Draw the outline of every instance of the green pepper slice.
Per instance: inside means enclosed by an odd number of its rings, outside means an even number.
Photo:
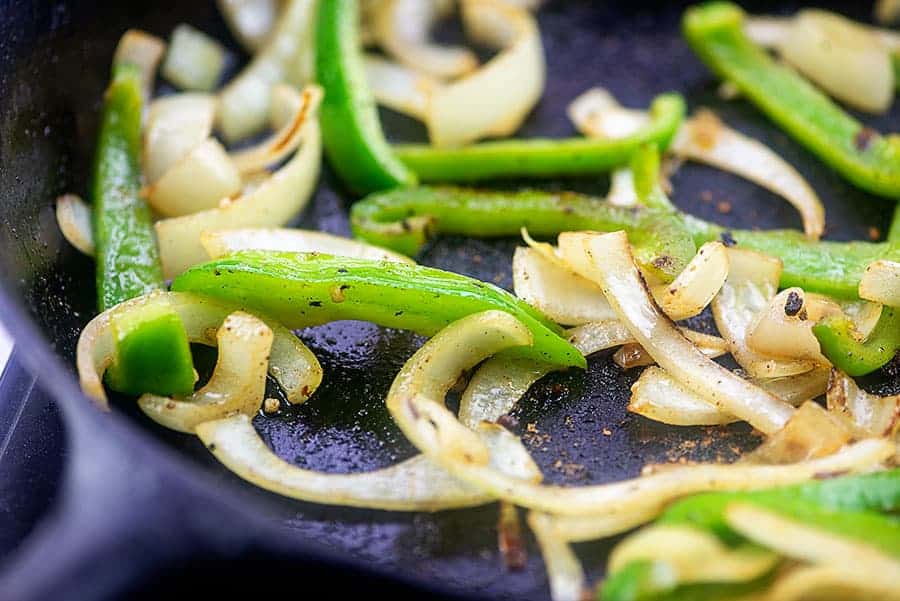
[[[853,184],[871,193],[888,198],[900,199],[900,138],[896,135],[883,136],[861,124],[793,70],[779,64],[747,37],[743,30],[744,13],[737,5],[726,2],[717,2],[689,8],[683,19],[684,34],[693,50],[713,72],[738,87],[742,94],[792,137]]]
[[[332,166],[341,178],[352,190],[362,193],[416,184],[416,177],[394,155],[382,132],[375,102],[366,80],[362,59],[358,31],[358,8],[356,0],[331,0],[318,3],[316,39],[316,76],[325,93],[319,112],[325,150]]]
[[[663,148],[667,148],[683,119],[685,112],[685,102],[681,96],[671,93],[658,96],[652,103],[650,109],[650,122],[629,136],[613,139],[577,137],[564,139],[515,139],[483,142],[456,148],[437,148],[426,145],[397,145],[395,150],[400,159],[425,182],[467,182],[497,178],[511,178],[520,177],[535,178],[603,173],[628,163],[633,153],[643,144],[654,143]]]
[[[534,335],[533,346],[509,351],[560,366],[586,367],[585,357],[561,336],[561,329],[533,308],[498,287],[461,275],[423,266],[332,256],[315,253],[299,253],[246,251],[190,268],[173,281],[172,290],[195,292],[270,316],[292,329],[320,324],[335,320],[366,320],[384,326],[411,330],[424,335],[431,335],[463,316],[490,309],[503,310],[520,319]]]

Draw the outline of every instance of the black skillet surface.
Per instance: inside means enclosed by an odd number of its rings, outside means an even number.
[[[522,571],[507,572],[496,549],[496,506],[430,515],[340,509],[287,500],[246,485],[218,465],[195,438],[168,432],[143,418],[132,401],[118,398],[116,416],[97,416],[77,391],[71,359],[78,332],[94,312],[92,264],[64,243],[53,220],[52,199],[61,192],[85,190],[100,98],[113,46],[124,28],[138,25],[165,37],[176,22],[187,21],[229,40],[211,3],[179,4],[170,1],[121,3],[0,1],[0,315],[18,339],[18,355],[58,403],[29,392],[33,378],[8,373],[0,393],[0,519],[9,518],[0,551],[0,599],[113,598],[141,589],[151,597],[197,582],[217,585],[206,592],[225,592],[250,583],[258,594],[284,581],[298,590],[327,581],[336,595],[378,592],[401,597],[423,587],[433,593],[477,598],[542,599],[549,595],[540,555],[530,538],[528,566]],[[678,35],[683,4],[554,2],[539,13],[548,63],[548,91],[520,135],[571,136],[564,106],[580,92],[593,85],[605,86],[627,105],[646,106],[655,94],[673,89],[685,93],[691,108],[711,106],[730,124],[765,141],[806,176],[826,203],[830,239],[866,238],[887,225],[891,204],[850,188],[742,101],[723,102],[715,95],[716,84]],[[624,407],[636,372],[623,373],[604,353],[590,359],[588,371],[550,375],[535,386],[516,410],[525,441],[550,482],[577,485],[633,477],[646,462],[729,459],[760,441],[747,427],[669,428],[626,413]],[[413,453],[380,403],[396,371],[421,342],[416,336],[360,323],[340,323],[300,332],[327,370],[323,385],[307,405],[255,423],[277,454],[301,466],[335,473],[384,467]],[[693,214],[738,227],[798,227],[800,222],[789,205],[756,186],[711,169],[688,165],[674,177],[675,202]],[[517,240],[483,241],[443,237],[423,251],[419,261],[511,287],[509,261]],[[299,225],[347,234],[346,210],[351,201],[328,173]],[[598,579],[611,541],[578,546],[588,574]],[[384,113],[385,128],[394,139],[417,139],[424,134],[418,125],[397,115]],[[533,184],[603,194],[607,181],[584,178]],[[899,129],[900,109],[865,122],[885,132]],[[870,383],[883,391],[900,389],[900,377],[883,372]],[[791,12],[796,5],[755,4],[754,12]],[[864,20],[870,7],[836,6]],[[695,325],[713,327],[703,317]]]

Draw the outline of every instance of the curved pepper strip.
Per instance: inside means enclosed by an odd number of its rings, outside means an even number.
[[[549,236],[565,231],[580,230],[610,231],[624,229],[635,248],[640,265],[665,281],[671,281],[694,256],[696,247],[680,216],[669,211],[639,210],[614,206],[592,197],[575,193],[555,193],[532,190],[512,192],[497,192],[451,187],[424,187],[400,189],[372,195],[355,204],[351,210],[351,222],[354,233],[358,238],[414,256],[432,232],[488,237],[516,236],[524,226],[532,235]]]
[[[401,186],[416,185],[416,177],[394,155],[384,136],[379,121],[376,105],[366,79],[358,32],[358,6],[356,0],[330,0],[319,3],[316,36],[316,74],[318,82],[326,91],[319,113],[325,149],[331,165],[348,186],[355,191],[364,193]]]
[[[533,308],[496,286],[453,273],[416,265],[333,256],[316,253],[300,253],[245,251],[189,269],[173,281],[172,291],[189,291],[225,301],[251,311],[271,316],[290,328],[300,328],[338,320],[365,320],[384,326],[411,330],[423,335],[431,335],[463,316],[491,309],[498,309],[512,314],[525,324],[534,336],[534,346],[507,351],[561,366],[586,367],[585,357],[561,336],[562,330]]]
[[[128,63],[114,65],[111,84],[106,92],[94,164],[92,186],[93,208],[93,233],[96,246],[96,279],[98,304],[101,311],[165,286],[150,209],[139,195],[142,103],[142,74],[140,68]],[[115,390],[133,394],[148,392],[165,395],[190,393],[196,380],[187,336],[178,316],[165,303],[143,308],[135,315],[113,321],[117,354],[107,376],[107,384]],[[165,370],[147,370],[148,365],[159,364],[160,358],[164,358]]]
[[[743,30],[744,13],[738,6],[724,1],[693,7],[687,11],[683,20],[684,33],[692,49],[716,74],[735,85],[741,93],[791,136],[853,184],[871,193],[889,198],[900,199],[900,135],[883,136],[861,124],[793,70],[779,64],[747,37]]]
[[[889,471],[814,481],[799,485],[766,490],[730,493],[707,493],[691,496],[672,505],[657,519],[656,524],[689,525],[714,533],[727,544],[746,542],[728,526],[724,516],[727,506],[737,502],[754,504],[776,512],[792,519],[840,536],[863,541],[894,557],[900,557],[900,523],[883,515],[900,510],[900,468]],[[660,582],[651,561],[635,561],[610,575],[602,587],[602,600],[607,601],[657,601],[681,599],[726,599],[766,587],[770,577],[744,583],[717,583],[684,585],[673,588],[670,582]]]
[[[395,145],[397,156],[425,182],[467,182],[497,178],[509,178],[520,177],[535,178],[603,173],[628,163],[633,153],[643,144],[654,143],[663,148],[667,148],[684,118],[685,103],[681,95],[670,93],[656,97],[650,107],[650,121],[631,135],[615,139],[577,137],[565,139],[515,139],[483,142],[457,148],[436,148],[426,145]]]

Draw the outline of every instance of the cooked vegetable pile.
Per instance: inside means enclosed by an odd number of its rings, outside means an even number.
[[[900,396],[874,396],[853,379],[883,369],[900,351],[900,209],[882,241],[824,242],[827,215],[811,184],[773,150],[663,89],[646,109],[625,108],[603,87],[590,87],[569,105],[568,115],[579,134],[566,139],[511,139],[540,99],[545,87],[544,54],[535,0],[219,0],[224,18],[252,59],[223,86],[227,52],[217,41],[187,24],[176,27],[168,44],[139,30],[126,32],[117,48],[99,130],[89,204],[70,194],[57,199],[58,226],[75,248],[95,257],[99,314],[82,331],[76,354],[82,389],[100,408],[108,408],[107,389],[133,396],[146,415],[165,427],[197,436],[224,466],[261,488],[304,501],[388,510],[428,512],[500,502],[500,545],[513,566],[521,506],[543,553],[553,600],[580,600],[589,588],[571,544],[629,532],[614,548],[596,594],[606,601],[701,599],[900,599],[900,434]],[[719,2],[688,8],[683,18],[683,37],[731,96],[744,98],[789,136],[875,202],[900,201],[900,136],[868,128],[843,107],[876,114],[888,110],[900,85],[900,35],[824,11],[805,10],[792,17],[750,17],[734,4]],[[502,424],[531,385],[552,371],[584,369],[587,355],[611,348],[621,369],[644,368],[632,389],[629,411],[672,427],[747,422],[764,440],[737,462],[647,466],[640,477],[608,484],[571,487],[546,484],[521,440]],[[421,454],[386,469],[338,475],[303,469],[275,455],[257,434],[251,418],[276,412],[281,402],[265,395],[269,375],[290,404],[312,401],[324,369],[292,330],[344,319],[362,320],[430,337],[399,371],[384,402],[394,421]],[[730,230],[679,211],[669,199],[671,168],[680,161],[698,161],[748,179],[780,196],[798,210],[804,230]],[[511,263],[515,294],[469,277],[415,264],[414,259],[428,239],[445,233],[476,238],[522,236]],[[323,150],[328,164],[355,200],[349,215],[355,240],[283,227],[303,211],[317,186]],[[382,131],[376,104],[423,122],[430,143],[391,145]],[[542,178],[610,174],[608,197],[541,190]],[[457,13],[470,42],[496,52],[483,63],[471,49],[434,42],[431,27]],[[214,372],[199,388],[190,343],[218,347]],[[463,187],[498,178],[527,180],[531,188],[516,191]],[[710,312],[719,335],[695,331],[683,320]],[[876,8],[880,22],[898,20],[900,4],[885,0]],[[458,414],[447,409],[444,396],[464,383]],[[178,92],[153,97],[157,70]],[[728,354],[739,369],[715,360]]]

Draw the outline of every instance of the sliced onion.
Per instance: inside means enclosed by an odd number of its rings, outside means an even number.
[[[265,395],[266,377],[269,354],[273,339],[273,332],[261,320],[251,315],[239,311],[229,315],[217,331],[218,357],[214,372],[206,385],[183,400],[151,394],[143,394],[138,401],[138,405],[146,415],[161,425],[180,432],[193,433],[196,426],[204,422],[239,414],[251,416],[259,410]]]
[[[772,433],[781,428],[793,412],[793,408],[777,398],[733,374],[704,355],[680,333],[671,321],[663,316],[652,300],[634,263],[625,233],[620,231],[611,234],[573,233],[562,234],[559,239],[562,254],[580,273],[600,284],[610,304],[635,338],[660,365],[688,388],[715,405],[739,417],[765,433]]]
[[[558,536],[553,527],[552,518],[539,512],[530,512],[528,518],[529,525],[540,547],[547,573],[552,601],[580,601],[585,598],[585,592],[586,578],[583,570],[568,541]]]
[[[725,283],[729,269],[728,254],[724,245],[719,241],[705,243],[672,283],[665,285],[652,287],[651,291],[658,305],[671,319],[677,321],[699,314],[713,299]]]
[[[482,364],[471,378],[461,398],[458,419],[466,426],[473,429],[483,421],[495,422],[502,416],[510,412],[518,401],[535,382],[554,369],[555,367],[526,358],[510,357],[502,355],[488,359]]]
[[[631,535],[615,546],[610,555],[607,566],[607,573],[612,574],[637,561],[649,561],[659,565],[670,576],[673,587],[677,585],[704,582],[745,582],[761,577],[773,569],[780,560],[777,554],[745,544],[733,548],[726,545],[714,534],[691,526],[662,524],[646,527]]]
[[[183,22],[174,28],[168,51],[162,67],[162,75],[170,82],[181,89],[205,91],[212,91],[220,80],[225,63],[225,50],[215,39]]]
[[[115,351],[115,345],[110,323],[113,313],[132,310],[149,302],[168,302],[180,317],[191,342],[212,346],[216,344],[216,331],[232,309],[204,298],[187,293],[171,293],[158,291],[120,304],[102,313],[89,322],[80,335],[76,352],[76,361],[82,391],[99,406],[104,409],[108,407],[107,397],[102,383],[104,373],[112,361]],[[294,334],[276,322],[264,320],[274,334],[269,360],[269,372],[282,388],[288,401],[295,404],[304,402],[318,386],[322,377],[322,370],[316,358]]]
[[[842,313],[840,305],[824,296],[805,293],[801,288],[787,288],[774,296],[767,306],[758,314],[749,328],[745,339],[748,347],[753,351],[764,355],[788,359],[807,359],[822,364],[828,364],[828,360],[821,354],[819,342],[812,332],[812,326],[825,317]]]
[[[604,321],[590,322],[567,330],[566,335],[567,340],[586,356],[604,350],[632,342],[635,340],[628,328],[618,319]]]
[[[799,407],[782,429],[768,437],[764,442],[750,453],[744,455],[741,461],[770,464],[781,463],[788,464],[829,455],[837,451],[852,438],[850,431],[842,421],[813,401],[807,401]]]
[[[758,314],[767,307],[777,291],[782,265],[781,260],[747,250],[729,248],[729,274],[723,287],[712,303],[713,315],[720,334],[726,339],[731,353],[744,370],[752,377],[773,378],[803,373],[815,368],[816,362],[807,360],[781,360],[756,353],[748,347],[746,338]]]
[[[615,139],[626,137],[632,135],[650,122],[650,116],[647,111],[627,108],[622,106],[609,91],[603,88],[595,87],[587,90],[570,103],[567,110],[568,117],[579,132],[588,137]]]
[[[618,168],[612,172],[610,189],[606,199],[611,205],[617,206],[630,207],[635,206],[638,202],[637,194],[634,184],[634,175],[630,168]]]
[[[900,428],[900,395],[885,396],[883,397],[871,394],[860,388],[852,378],[837,370],[832,370],[826,395],[828,410],[845,422],[857,438],[876,437],[892,437]]]
[[[263,250],[301,252],[318,252],[331,255],[406,263],[415,263],[408,257],[379,247],[355,240],[317,231],[293,229],[259,228],[255,229],[241,229],[205,232],[201,236],[201,243],[209,256],[214,259],[243,250]]]
[[[552,320],[565,325],[575,325],[617,319],[615,314],[598,287],[569,269],[561,269],[557,261],[550,260],[546,253],[533,248],[517,247],[514,253],[512,266],[514,291],[517,296],[539,310]]]
[[[782,197],[795,207],[801,216],[806,235],[817,240],[824,232],[825,218],[825,209],[816,193],[799,172],[772,150],[760,142],[724,125],[714,113],[708,110],[701,110],[684,123],[669,150],[680,158],[701,162],[738,175],[763,187]]]
[[[140,69],[142,82],[142,95],[145,106],[151,98],[159,64],[165,52],[166,46],[165,42],[159,38],[137,29],[130,29],[121,37],[114,54],[113,64],[131,63]]]
[[[431,27],[442,17],[442,3],[431,0],[383,0],[374,14],[372,23],[377,40],[390,56],[413,70],[435,77],[452,79],[467,74],[478,67],[478,59],[471,50],[462,47],[437,45],[428,40]]]
[[[897,584],[900,580],[900,562],[862,541],[840,536],[785,517],[773,511],[752,505],[736,503],[726,507],[724,517],[730,527],[751,541],[795,560],[828,565],[846,573],[855,572],[866,575],[870,583],[866,589],[884,591],[887,596],[878,598],[899,598]],[[850,582],[855,582],[855,578],[849,578]]]
[[[184,157],[167,170],[163,176],[144,190],[143,195],[152,208],[163,216],[176,218],[185,215],[189,215],[219,206],[220,202],[239,194],[241,190],[241,177],[234,163],[223,146],[215,138],[208,138],[196,146]]]
[[[630,530],[655,518],[661,511],[662,507],[642,506],[635,509],[626,509],[618,513],[612,513],[593,515],[561,515],[541,513],[545,529],[552,532],[554,536],[569,542],[584,542],[613,536]]]
[[[462,0],[462,16],[468,34],[478,42],[501,48],[498,54],[476,71],[436,90],[431,95],[426,123],[432,145],[441,147],[462,145],[489,136],[503,137],[514,133],[540,98],[545,84],[545,62],[539,29],[533,16],[526,11],[507,6],[496,0]]]
[[[893,66],[889,51],[871,28],[857,23],[835,13],[821,10],[806,9],[799,12],[791,21],[789,34],[784,37],[777,46],[780,54],[785,60],[834,97],[860,110],[876,113],[883,113],[891,106],[895,92]]]
[[[150,105],[143,135],[143,171],[147,183],[153,184],[200,143],[207,139],[211,133],[216,109],[216,98],[210,95],[195,93],[184,93],[164,97],[156,100]]]
[[[877,260],[867,266],[859,284],[859,294],[861,298],[894,307],[900,307],[900,262],[885,260]]]
[[[703,465],[681,466],[618,483],[573,488],[535,484],[501,473],[490,465],[492,452],[473,432],[464,426],[443,406],[443,397],[463,372],[493,353],[514,346],[531,343],[530,332],[507,312],[489,311],[460,319],[438,333],[414,354],[398,374],[387,396],[388,409],[403,432],[418,449],[453,475],[501,499],[547,512],[571,515],[620,513],[645,508],[657,508],[677,497],[705,490],[747,490],[789,484],[830,473],[870,469],[894,454],[894,443],[884,440],[867,440],[847,447],[827,458],[785,466],[735,465]]]
[[[786,572],[777,579],[765,594],[766,601],[795,601],[829,599],[844,601],[899,601],[900,596],[895,585],[889,585],[879,573],[873,580],[869,570],[857,570],[849,564],[845,566],[826,564],[806,567],[798,567]]]
[[[275,85],[283,82],[296,86],[304,84],[312,79],[312,65],[313,27],[315,4],[314,0],[288,0],[279,17],[278,23],[265,45],[246,68],[220,92],[217,120],[217,126],[226,141],[231,143],[259,132],[266,124],[271,108],[272,89]]]
[[[279,84],[272,90],[272,113],[282,119],[289,115],[270,137],[249,148],[231,153],[230,157],[238,171],[243,174],[258,172],[276,164],[283,160],[298,148],[302,140],[305,122],[314,117],[323,95],[322,89],[314,85],[307,86],[301,93],[291,86]]]
[[[771,48],[780,44],[791,32],[791,18],[781,17],[757,16],[746,18],[744,26],[744,32],[753,42],[766,48]]]
[[[79,196],[72,194],[67,194],[57,198],[56,209],[56,216],[58,225],[63,235],[69,243],[84,254],[90,256],[94,256],[95,248],[92,226],[91,209]]]
[[[174,277],[190,266],[208,259],[199,237],[203,232],[259,226],[279,226],[286,223],[305,207],[314,189],[319,174],[321,151],[320,133],[317,120],[311,118],[304,126],[302,146],[289,161],[254,190],[216,208],[189,215],[158,221],[155,225],[164,274],[168,278]]]
[[[663,370],[657,367],[649,367],[643,371],[640,377],[631,388],[632,393],[628,408],[632,412],[653,420],[672,425],[688,426],[707,425],[720,425],[739,421],[736,417],[715,407],[682,385]],[[771,379],[753,379],[753,383],[788,403],[795,406],[819,396],[825,392],[828,380],[829,368],[819,368],[806,373],[794,376]]]
[[[429,97],[435,87],[441,85],[439,81],[427,75],[415,71],[407,67],[375,55],[367,55],[363,58],[368,83],[376,100],[379,104],[401,113],[422,121],[427,118]]]
[[[196,433],[216,458],[235,474],[257,486],[287,497],[326,504],[406,511],[433,511],[481,505],[495,499],[476,488],[462,483],[421,455],[384,469],[368,472],[349,474],[323,473],[300,468],[281,459],[266,446],[246,415],[238,415],[225,419],[203,423],[196,428]],[[479,429],[478,436],[492,450],[496,468],[513,477],[533,481],[540,481],[540,473],[517,438],[498,426],[486,425]]]
[[[231,32],[249,53],[253,53],[263,46],[274,28],[280,6],[283,2],[279,0],[216,0],[219,10],[228,25]]]
[[[623,345],[613,356],[613,360],[622,368],[626,370],[636,367],[652,365],[656,362],[643,347],[636,343],[632,342]],[[710,358],[717,358],[728,352],[724,339],[711,335],[701,333],[680,326],[679,331],[702,352]]]

